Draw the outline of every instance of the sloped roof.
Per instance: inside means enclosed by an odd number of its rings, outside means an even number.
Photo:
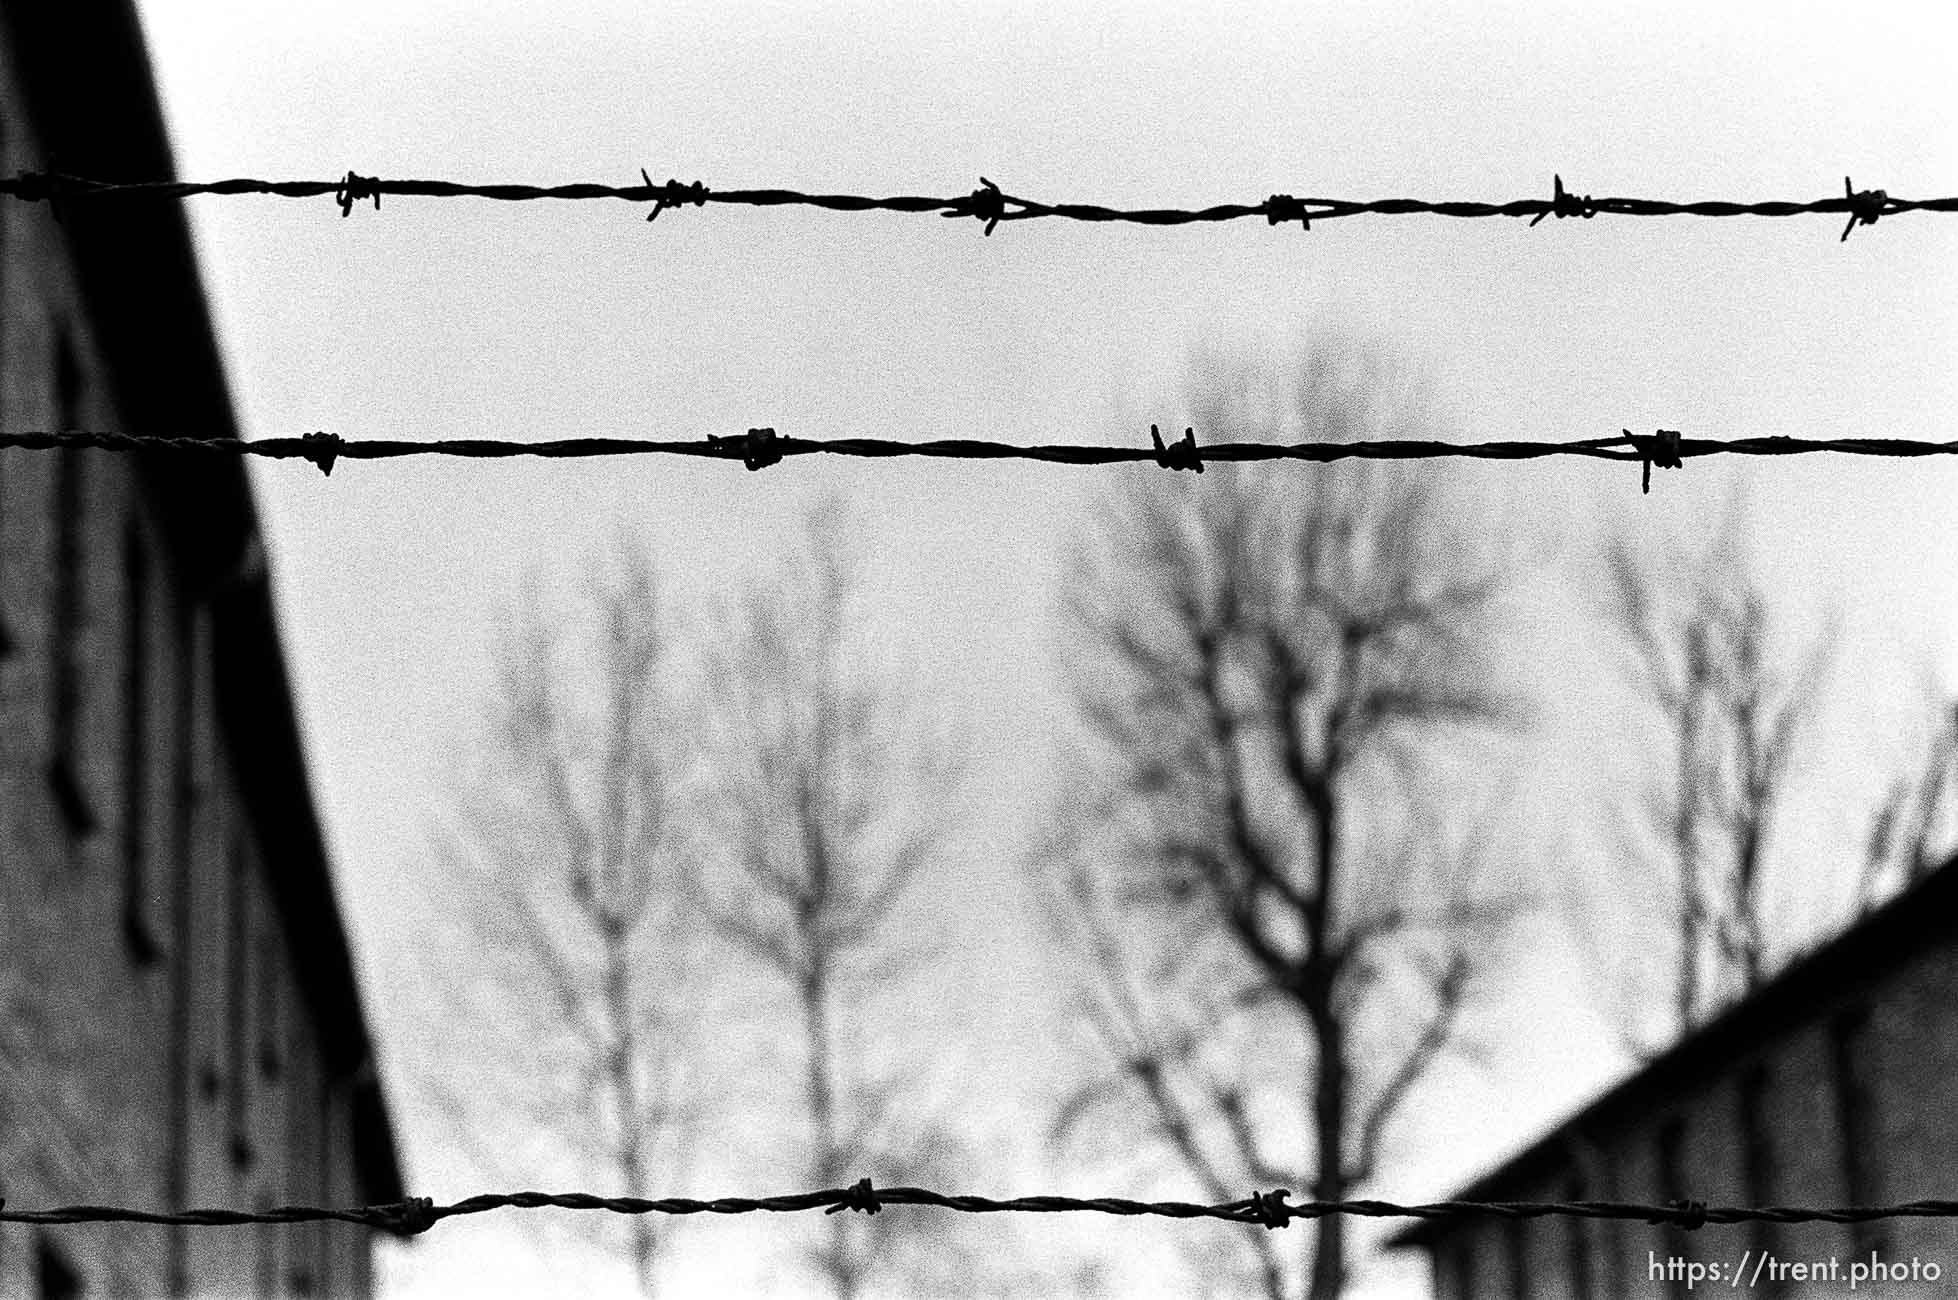
[[[1514,1188],[1567,1169],[1567,1139],[1575,1133],[1612,1130],[1648,1116],[1687,1087],[1716,1074],[1791,1029],[1812,1021],[1820,1007],[1904,964],[1931,945],[1958,932],[1958,856],[1830,940],[1794,962],[1758,990],[1686,1036],[1667,1051],[1559,1123],[1522,1150],[1446,1198],[1467,1201],[1515,1200]],[[1386,1240],[1388,1249],[1423,1247],[1452,1230],[1451,1219],[1418,1222]]]

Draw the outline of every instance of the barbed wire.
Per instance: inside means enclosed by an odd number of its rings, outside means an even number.
[[[1462,443],[1415,439],[1277,444],[1252,442],[1197,445],[1193,427],[1167,445],[1153,424],[1150,448],[1058,444],[1024,445],[969,439],[908,442],[878,438],[810,439],[778,435],[771,427],[681,441],[609,437],[587,437],[537,442],[491,439],[350,439],[329,431],[251,440],[226,437],[139,435],[106,431],[0,431],[0,447],[246,455],[309,461],[329,475],[339,459],[376,460],[428,455],[470,458],[575,458],[657,454],[740,461],[750,470],[759,470],[789,457],[822,454],[864,458],[916,457],[975,460],[1009,459],[1079,466],[1142,463],[1202,473],[1206,463],[1281,461],[1327,463],[1351,459],[1394,460],[1460,458],[1519,461],[1570,455],[1643,464],[1643,489],[1649,491],[1651,467],[1680,468],[1685,459],[1724,454],[1767,456],[1822,453],[1901,458],[1958,454],[1958,443],[1895,438],[1818,439],[1784,436],[1721,439],[1688,438],[1673,430],[1559,442],[1505,441]]]
[[[1446,1201],[1416,1204],[1371,1200],[1289,1202],[1290,1189],[1256,1192],[1244,1199],[1215,1204],[1037,1195],[1006,1199],[946,1194],[912,1186],[874,1187],[866,1177],[849,1187],[767,1197],[675,1198],[604,1197],[586,1193],[517,1192],[479,1195],[441,1206],[428,1197],[347,1209],[287,1205],[257,1212],[214,1208],[161,1213],[87,1204],[32,1211],[6,1210],[0,1199],[0,1222],[44,1225],[123,1222],[194,1227],[211,1227],[331,1221],[372,1227],[404,1235],[423,1233],[442,1220],[504,1209],[562,1209],[618,1213],[680,1215],[864,1211],[873,1214],[892,1205],[919,1205],[966,1213],[1079,1213],[1225,1221],[1277,1229],[1296,1221],[1338,1216],[1436,1221],[1478,1217],[1523,1220],[1551,1217],[1637,1221],[1694,1230],[1707,1225],[1757,1222],[1853,1224],[1893,1218],[1958,1218],[1958,1200],[1921,1200],[1884,1206],[1827,1208],[1722,1206],[1678,1199],[1662,1205],[1604,1201],[1532,1202]]]
[[[1263,218],[1269,225],[1323,221],[1363,215],[1434,215],[1459,218],[1529,218],[1532,226],[1546,218],[1616,216],[1783,217],[1817,214],[1847,215],[1842,240],[1858,225],[1874,225],[1880,217],[1915,211],[1958,212],[1958,196],[1917,200],[1896,197],[1881,189],[1858,190],[1847,176],[1842,195],[1806,201],[1663,200],[1572,194],[1555,175],[1552,196],[1493,202],[1399,198],[1362,201],[1275,193],[1258,203],[1226,203],[1197,208],[1126,209],[1080,202],[1049,203],[1006,193],[982,175],[978,189],[952,196],[834,194],[776,188],[712,190],[700,181],[655,183],[642,168],[640,185],[577,182],[555,185],[508,183],[480,184],[431,179],[386,179],[350,171],[338,180],[269,180],[241,177],[207,181],[109,181],[49,171],[26,171],[0,181],[0,194],[58,205],[74,200],[254,195],[301,199],[331,196],[345,217],[364,200],[379,208],[382,195],[435,198],[471,197],[505,202],[614,200],[653,205],[649,222],[670,208],[711,203],[759,207],[801,206],[840,212],[879,211],[976,219],[988,237],[1001,222],[1054,218],[1081,222],[1171,226]]]

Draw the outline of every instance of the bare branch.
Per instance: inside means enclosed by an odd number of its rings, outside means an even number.
[[[1661,861],[1627,859],[1648,885],[1643,897],[1672,917],[1677,953],[1671,987],[1676,1032],[1683,1032],[1719,1008],[1721,1000],[1754,987],[1767,977],[1766,885],[1771,831],[1794,771],[1800,731],[1820,697],[1833,636],[1793,653],[1773,641],[1767,600],[1751,577],[1736,538],[1742,522],[1736,511],[1722,535],[1695,564],[1660,555],[1640,560],[1622,537],[1607,545],[1608,619],[1628,652],[1627,678],[1658,724],[1671,767],[1663,799],[1649,814],[1663,848]],[[1676,884],[1666,895],[1653,893],[1648,882],[1671,878]]]
[[[1377,1172],[1384,1133],[1415,1084],[1447,1048],[1463,1006],[1472,964],[1466,954],[1456,953],[1435,985],[1433,1009],[1426,1024],[1390,1075],[1362,1119],[1350,1178],[1356,1186],[1371,1182]]]

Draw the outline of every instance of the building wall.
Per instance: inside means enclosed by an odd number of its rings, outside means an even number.
[[[83,1202],[158,1208],[354,1200],[357,1188],[340,1081],[327,1077],[327,1054],[268,881],[282,864],[264,859],[217,721],[212,649],[215,590],[191,590],[144,499],[133,458],[116,453],[0,449],[0,1194],[17,1209]],[[368,1235],[353,1228],[328,1235],[292,1227],[187,1229],[91,1224],[42,1229],[0,1224],[0,1296],[57,1294],[72,1281],[83,1295],[284,1295],[364,1293]],[[0,199],[0,426],[124,428],[78,292],[66,240],[47,206]],[[13,50],[0,49],[0,173],[44,165],[24,127]]]
[[[1711,1204],[1833,1206],[1952,1198],[1958,1187],[1958,933],[1933,941],[1891,973],[1844,980],[1842,988],[1764,1044],[1738,1044],[1716,1064],[1605,1131],[1565,1130],[1557,1158],[1530,1172],[1477,1188],[1477,1195],[1499,1200],[1600,1199],[1660,1204],[1687,1196]],[[1884,1219],[1867,1225],[1710,1225],[1692,1233],[1638,1223],[1590,1223],[1581,1251],[1573,1248],[1574,1221],[1545,1218],[1520,1225],[1462,1220],[1432,1237],[1435,1291],[1440,1300],[1612,1300],[1689,1294],[1685,1281],[1650,1271],[1673,1257],[1732,1270],[1746,1256],[1750,1273],[1738,1288],[1699,1283],[1690,1294],[1736,1288],[1761,1297],[1847,1295],[1851,1264],[1936,1264],[1944,1274],[1858,1287],[1881,1297],[1958,1294],[1958,1220]],[[1775,1261],[1837,1267],[1837,1276],[1751,1275],[1763,1253]]]

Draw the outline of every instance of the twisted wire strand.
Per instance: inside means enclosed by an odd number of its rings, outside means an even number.
[[[1263,218],[1270,225],[1369,215],[1433,215],[1457,218],[1521,218],[1618,216],[1783,217],[1817,214],[1847,215],[1843,238],[1857,224],[1873,225],[1880,217],[1916,211],[1958,212],[1958,196],[1909,200],[1876,189],[1857,190],[1846,176],[1843,194],[1805,201],[1659,200],[1626,196],[1595,197],[1567,192],[1557,175],[1552,196],[1495,202],[1388,198],[1360,201],[1328,197],[1275,194],[1258,203],[1226,203],[1197,208],[1158,207],[1131,209],[1081,202],[1050,203],[1005,193],[988,179],[968,194],[948,196],[838,194],[781,188],[711,189],[698,181],[654,183],[642,169],[642,184],[573,183],[546,185],[374,177],[351,172],[338,180],[271,180],[243,177],[204,181],[112,181],[48,172],[26,172],[0,180],[0,193],[27,201],[65,202],[76,199],[255,195],[299,199],[331,196],[346,216],[357,203],[369,200],[378,208],[382,196],[441,198],[470,197],[504,202],[613,200],[655,205],[649,220],[671,207],[714,203],[758,207],[799,206],[839,212],[881,211],[979,219],[988,235],[1001,222],[1054,218],[1081,222],[1171,226]]]
[[[83,448],[113,451],[221,454],[308,460],[329,474],[337,460],[379,460],[424,455],[492,459],[520,457],[553,459],[656,454],[739,461],[756,470],[788,457],[820,454],[862,458],[914,457],[973,460],[1021,460],[1075,466],[1144,463],[1201,472],[1204,463],[1278,461],[1332,462],[1353,459],[1399,460],[1453,458],[1520,461],[1567,455],[1645,464],[1675,469],[1685,459],[1726,454],[1769,456],[1822,453],[1901,458],[1958,454],[1958,442],[1879,437],[1822,439],[1782,436],[1727,439],[1685,438],[1672,431],[1556,442],[1506,441],[1459,443],[1428,440],[1382,440],[1335,443],[1221,443],[1198,446],[1189,430],[1181,442],[1144,448],[1058,444],[1020,445],[969,438],[909,442],[878,438],[812,439],[781,436],[766,428],[685,441],[610,437],[587,437],[535,442],[481,438],[433,440],[351,439],[327,432],[252,440],[218,437],[139,435],[107,431],[0,431],[0,446],[36,450]]]
[[[1870,1207],[1722,1206],[1679,1200],[1663,1205],[1607,1201],[1529,1202],[1445,1201],[1409,1205],[1373,1199],[1289,1203],[1285,1189],[1216,1204],[1037,1195],[998,1199],[903,1186],[872,1188],[867,1178],[850,1187],[764,1197],[672,1198],[605,1197],[591,1194],[525,1191],[479,1195],[441,1206],[426,1198],[347,1209],[310,1206],[282,1206],[260,1211],[215,1209],[157,1212],[93,1205],[75,1205],[42,1210],[6,1210],[0,1200],[0,1222],[46,1225],[119,1222],[204,1227],[331,1221],[362,1225],[410,1235],[425,1231],[442,1220],[504,1209],[562,1209],[626,1214],[719,1215],[857,1210],[875,1213],[890,1205],[921,1205],[963,1213],[1093,1213],[1129,1217],[1215,1220],[1281,1229],[1292,1221],[1337,1216],[1434,1221],[1477,1217],[1518,1220],[1553,1217],[1635,1221],[1684,1227],[1755,1222],[1852,1224],[1894,1218],[1958,1218],[1958,1200],[1924,1200]]]

